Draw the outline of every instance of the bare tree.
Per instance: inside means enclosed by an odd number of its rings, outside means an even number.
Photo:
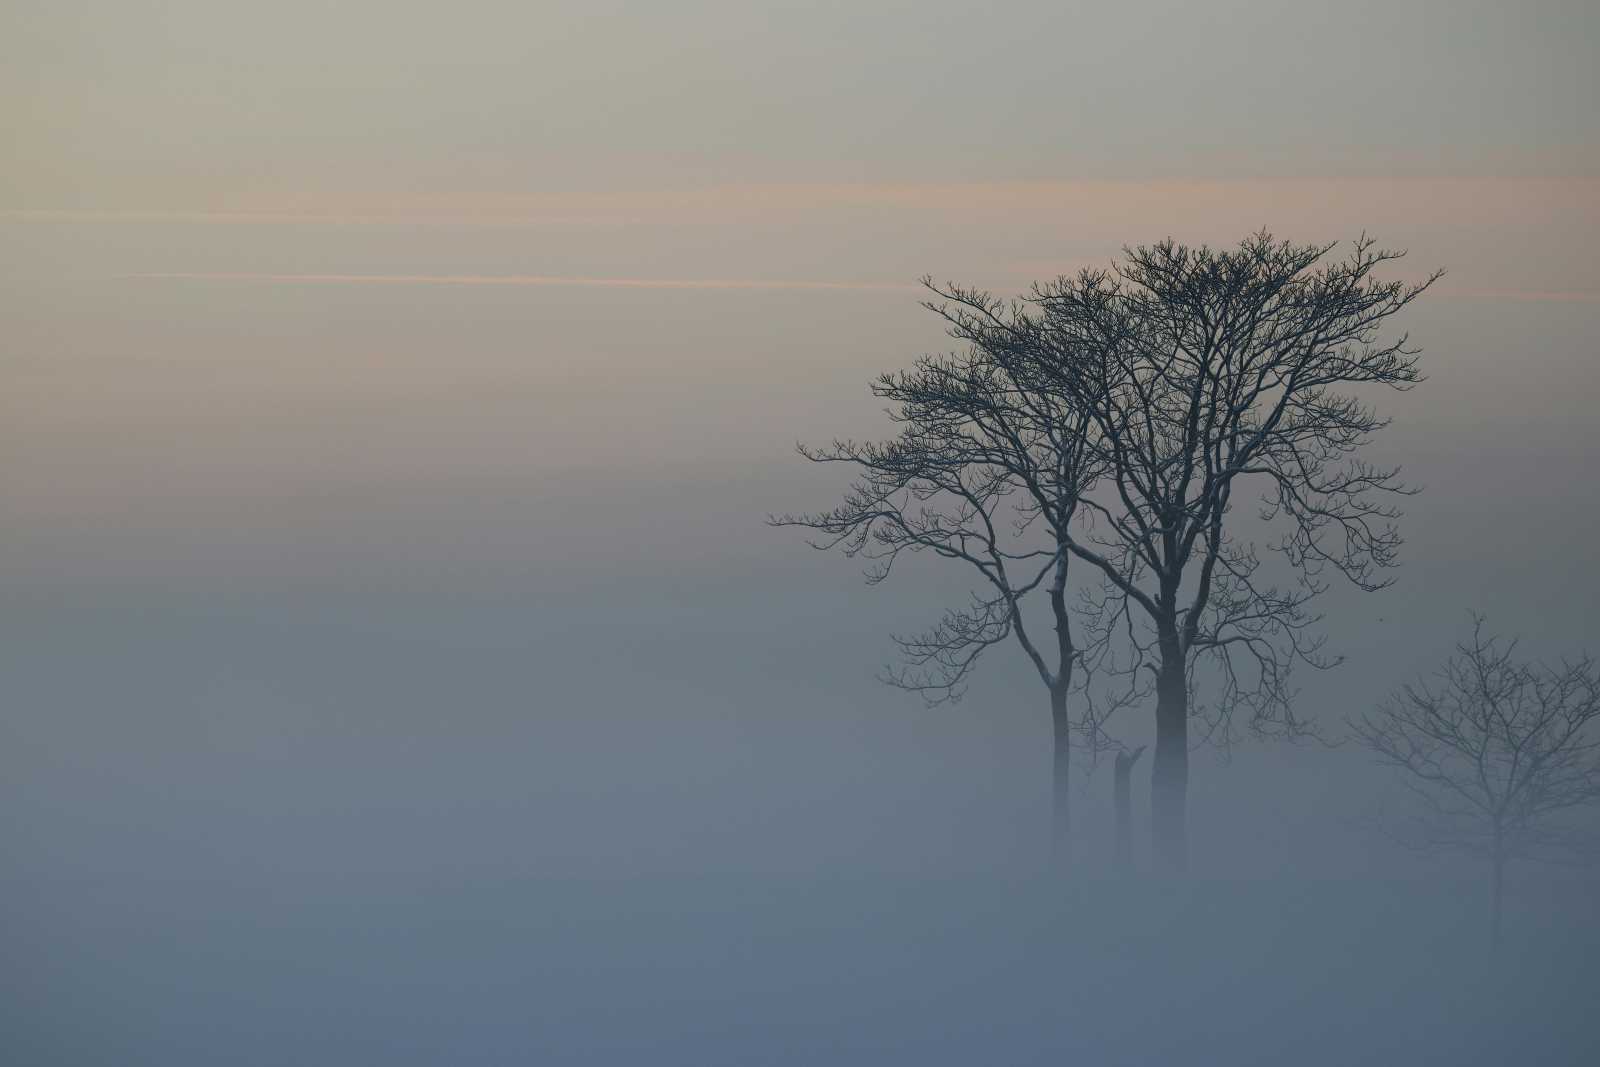
[[[1014,638],[1047,691],[1053,731],[1053,846],[1058,858],[1065,858],[1069,829],[1069,774],[1074,726],[1067,700],[1106,643],[1076,644],[1068,586],[1070,563],[1066,534],[1086,490],[1099,473],[1097,451],[1089,445],[1090,415],[1071,407],[1038,376],[1038,368],[997,358],[998,345],[1018,345],[1022,337],[976,338],[965,353],[920,359],[910,371],[884,375],[872,385],[873,393],[891,403],[890,417],[902,427],[897,438],[881,443],[837,441],[827,448],[799,447],[802,456],[817,463],[846,463],[858,476],[840,505],[826,513],[772,516],[773,524],[804,527],[821,534],[811,544],[868,560],[868,583],[884,581],[903,554],[924,552],[970,567],[979,583],[968,604],[951,609],[926,632],[896,637],[905,663],[887,670],[883,680],[936,704],[961,699],[972,671],[986,649]],[[1098,751],[1105,715],[1133,698],[1131,688],[1089,706],[1082,724]],[[1026,319],[984,293],[954,289],[962,304],[1030,329]],[[1036,589],[1047,596],[1053,635],[1043,640],[1031,630],[1022,603]]]
[[[1293,246],[1260,232],[1230,251],[1165,243],[1126,250],[1124,262],[1035,287],[1023,311],[1009,314],[957,290],[944,293],[956,333],[1002,351],[1007,366],[1028,366],[1022,376],[1079,419],[1105,490],[1081,496],[1077,527],[1060,535],[1068,550],[1114,587],[1141,624],[1128,633],[1149,655],[1157,692],[1151,814],[1158,858],[1172,870],[1187,865],[1187,794],[1190,714],[1203,715],[1206,737],[1227,740],[1235,712],[1242,707],[1256,732],[1293,735],[1305,727],[1293,715],[1286,677],[1294,662],[1330,667],[1308,607],[1330,569],[1365,589],[1379,588],[1400,544],[1391,497],[1405,492],[1397,472],[1360,460],[1359,450],[1386,422],[1350,390],[1370,385],[1404,390],[1421,379],[1407,338],[1379,341],[1380,326],[1429,287],[1437,273],[1417,283],[1375,280],[1373,271],[1400,256],[1361,238],[1341,261],[1326,260],[1334,245]],[[1261,489],[1260,525],[1246,537],[1233,503],[1252,483]],[[1197,665],[1208,662],[1216,687],[1204,706],[1195,701]],[[1262,548],[1276,549],[1285,565],[1277,582],[1263,567]]]
[[[1423,804],[1422,816],[1401,837],[1413,846],[1455,848],[1486,858],[1491,872],[1491,943],[1497,948],[1500,940],[1504,872],[1511,859],[1569,854],[1584,840],[1557,823],[1558,816],[1600,799],[1600,672],[1590,657],[1549,665],[1517,659],[1517,642],[1484,635],[1484,618],[1474,615],[1472,636],[1458,645],[1433,682],[1405,685],[1377,710],[1351,723],[1356,737],[1384,763],[1407,772],[1403,780]]]

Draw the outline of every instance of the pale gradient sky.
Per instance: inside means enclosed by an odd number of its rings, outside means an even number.
[[[683,3],[387,2],[245,4],[212,0],[12,0],[0,15],[0,91],[10,159],[0,182],[0,203],[18,208],[229,209],[247,200],[440,194],[656,189],[781,182],[943,183],[973,181],[1355,175],[1594,174],[1598,142],[1595,5],[1569,0],[1508,4],[1483,0],[1353,0],[1339,4],[1228,0],[1213,4],[1029,2],[978,6],[946,0],[778,3],[689,0]]]

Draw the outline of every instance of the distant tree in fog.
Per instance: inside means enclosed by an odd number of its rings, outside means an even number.
[[[1343,259],[1327,260],[1333,245],[1293,245],[1260,233],[1225,251],[1166,242],[1127,250],[1121,263],[1034,287],[1024,330],[955,292],[959,325],[968,335],[1017,334],[1035,345],[1026,379],[1070,412],[1090,451],[1086,460],[1105,484],[1078,504],[1079,526],[1063,535],[1068,550],[1115,589],[1132,619],[1127,631],[1157,679],[1151,820],[1157,857],[1170,870],[1187,863],[1187,790],[1191,715],[1202,714],[1209,737],[1226,740],[1237,709],[1244,709],[1256,733],[1291,734],[1303,728],[1292,713],[1287,675],[1296,661],[1324,668],[1338,661],[1323,654],[1308,605],[1335,572],[1364,589],[1379,588],[1400,544],[1391,497],[1405,491],[1394,469],[1376,467],[1358,456],[1365,442],[1386,424],[1355,392],[1371,387],[1404,389],[1421,380],[1407,338],[1380,340],[1379,328],[1428,288],[1437,274],[1415,283],[1377,280],[1374,271],[1400,256],[1362,238]],[[1197,668],[1204,664],[1211,686],[1205,705],[1195,699]],[[1264,550],[1276,550],[1280,578],[1264,567]],[[1257,508],[1237,508],[1245,491],[1260,497]]]
[[[1520,858],[1557,858],[1583,852],[1586,838],[1561,817],[1600,800],[1600,673],[1591,657],[1550,665],[1518,659],[1516,642],[1485,635],[1483,618],[1475,615],[1471,638],[1459,644],[1433,680],[1404,686],[1375,711],[1351,723],[1358,740],[1384,763],[1404,771],[1403,780],[1422,803],[1422,812],[1413,824],[1397,828],[1403,842],[1414,846],[1459,849],[1487,859],[1491,877],[1491,941],[1497,947],[1500,939],[1504,872],[1509,861]]]
[[[1083,684],[1085,673],[1107,652],[1109,631],[1090,600],[1070,604],[1068,530],[1088,488],[1102,472],[1088,414],[1063,403],[1032,361],[1010,358],[1018,351],[1037,351],[1033,322],[1014,307],[972,290],[941,291],[929,284],[930,291],[988,315],[996,328],[981,334],[962,329],[958,318],[952,332],[970,345],[962,354],[921,357],[911,370],[881,376],[870,388],[889,403],[900,434],[883,442],[836,441],[826,448],[798,447],[813,462],[845,464],[857,474],[842,503],[827,512],[771,517],[774,525],[805,527],[820,534],[811,544],[868,560],[867,582],[881,583],[907,553],[925,553],[969,568],[978,582],[967,603],[950,609],[927,631],[895,638],[905,663],[887,670],[884,680],[936,704],[959,699],[983,652],[1005,641],[1016,640],[1046,690],[1053,729],[1053,841],[1058,858],[1065,855],[1069,826],[1069,772],[1074,731],[1086,732],[1093,752],[1102,748],[1104,716],[1133,697],[1131,687],[1095,702]],[[1049,601],[1049,635],[1035,634],[1023,609],[1024,599],[1037,590]],[[1073,613],[1079,607],[1090,613],[1087,640],[1074,636]],[[1083,695],[1083,711],[1075,720],[1067,706],[1075,685]],[[945,302],[924,305],[951,320]]]

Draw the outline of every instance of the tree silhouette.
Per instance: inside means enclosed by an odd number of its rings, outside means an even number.
[[[1257,734],[1293,735],[1305,729],[1292,710],[1287,675],[1295,662],[1330,668],[1310,605],[1333,571],[1366,590],[1380,589],[1401,545],[1392,497],[1408,492],[1395,469],[1373,466],[1358,453],[1386,423],[1355,391],[1372,385],[1405,390],[1422,379],[1406,337],[1380,341],[1380,328],[1434,282],[1377,281],[1373,271],[1401,257],[1362,237],[1342,260],[1327,259],[1335,245],[1293,245],[1261,232],[1228,251],[1166,242],[1126,250],[1122,263],[1037,285],[1022,302],[1002,302],[979,290],[927,284],[952,336],[968,344],[965,354],[920,360],[913,371],[880,377],[873,391],[892,402],[902,433],[892,442],[800,450],[809,460],[854,464],[862,474],[843,504],[831,512],[774,519],[823,532],[819,545],[874,559],[868,580],[881,581],[903,551],[926,551],[965,562],[983,575],[983,591],[924,634],[900,640],[910,667],[889,680],[936,700],[956,696],[983,650],[1014,635],[1050,694],[1055,733],[1058,832],[1065,833],[1067,764],[1072,730],[1065,703],[1085,654],[1074,642],[1066,599],[1070,563],[1081,560],[1106,592],[1080,597],[1096,657],[1109,657],[1113,635],[1131,647],[1123,668],[1153,672],[1156,694],[1151,817],[1157,856],[1170,870],[1186,866],[1189,721],[1197,713],[1205,726],[1199,738],[1229,740],[1240,708]],[[1041,586],[1049,594],[1056,638],[1048,658],[1026,627],[1020,601]],[[1262,494],[1255,528],[1239,519],[1235,495],[1254,487]],[[1101,747],[1100,718],[1090,705],[1083,729]],[[1209,700],[1196,699],[1200,667],[1211,672]],[[1279,575],[1265,565],[1264,549],[1277,552]]]
[[[1287,674],[1296,661],[1331,667],[1308,607],[1331,569],[1366,590],[1379,588],[1400,544],[1391,497],[1405,491],[1394,470],[1372,466],[1357,453],[1385,422],[1351,390],[1372,385],[1404,390],[1421,380],[1408,340],[1379,341],[1380,326],[1428,288],[1438,273],[1416,283],[1375,280],[1373,271],[1400,256],[1361,238],[1341,261],[1326,260],[1334,245],[1292,245],[1262,232],[1229,251],[1165,243],[1126,250],[1122,263],[1037,286],[1021,309],[1002,309],[956,289],[944,293],[954,333],[998,351],[1021,378],[1052,397],[1085,435],[1085,465],[1106,483],[1100,491],[1082,493],[1064,546],[1114,588],[1141,624],[1128,632],[1156,675],[1156,733],[1152,772],[1152,822],[1158,858],[1172,870],[1186,866],[1189,721],[1194,710],[1207,715],[1207,736],[1228,736],[1236,709],[1244,708],[1257,732],[1291,734],[1302,728],[1290,706]],[[1234,504],[1252,484],[1262,490],[1259,527],[1246,537]],[[1196,667],[1204,659],[1215,673],[1216,688],[1205,707],[1195,705]],[[1278,582],[1263,567],[1262,548],[1276,549],[1287,566]]]
[[[925,552],[970,567],[980,582],[967,604],[949,610],[925,632],[895,636],[905,662],[886,671],[884,681],[919,694],[930,704],[959,700],[983,652],[1011,638],[1019,644],[1046,690],[1053,728],[1053,847],[1064,858],[1069,830],[1069,773],[1074,729],[1086,730],[1097,751],[1105,715],[1132,699],[1132,687],[1097,702],[1085,699],[1085,713],[1076,724],[1068,711],[1069,694],[1108,647],[1108,628],[1091,621],[1089,641],[1075,640],[1068,586],[1071,559],[1066,534],[1086,491],[1102,471],[1089,414],[1069,406],[1033,364],[1006,360],[992,338],[967,338],[973,342],[963,354],[921,357],[911,370],[882,376],[871,386],[875,395],[891,403],[890,417],[902,427],[897,437],[882,443],[837,441],[825,448],[798,447],[813,462],[847,464],[858,474],[840,506],[823,513],[773,516],[772,524],[804,527],[821,534],[811,544],[868,560],[867,582],[884,581],[903,554]],[[1022,601],[1037,589],[1048,598],[1053,635],[1043,640],[1030,629]],[[996,317],[1006,314],[1004,305],[977,291],[956,290],[964,306],[980,307]]]
[[[1459,644],[1433,681],[1405,685],[1377,710],[1351,723],[1357,739],[1384,763],[1407,772],[1402,779],[1423,804],[1422,815],[1403,831],[1402,840],[1415,846],[1458,849],[1486,858],[1491,874],[1491,944],[1497,948],[1500,942],[1504,872],[1511,859],[1568,854],[1585,841],[1568,826],[1557,825],[1559,815],[1600,800],[1600,672],[1590,657],[1549,665],[1517,659],[1517,642],[1484,635],[1484,618],[1474,615],[1472,636]]]

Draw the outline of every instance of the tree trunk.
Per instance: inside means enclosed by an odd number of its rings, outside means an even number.
[[[1157,862],[1166,873],[1181,873],[1187,868],[1188,854],[1186,809],[1188,773],[1188,726],[1187,686],[1183,658],[1176,641],[1164,639],[1157,683],[1156,738],[1152,769],[1152,836]]]
[[[1144,745],[1130,752],[1118,752],[1115,757],[1114,774],[1114,796],[1117,863],[1124,871],[1132,869],[1131,788],[1131,775],[1133,768],[1144,750]]]
[[[1054,737],[1053,760],[1052,860],[1059,867],[1065,867],[1070,859],[1069,775],[1070,767],[1070,726],[1066,706],[1066,693],[1064,687],[1054,687],[1050,694]]]
[[[1505,860],[1503,845],[1497,833],[1492,859],[1491,937],[1491,955],[1498,957],[1500,949],[1502,924],[1503,879]]]

